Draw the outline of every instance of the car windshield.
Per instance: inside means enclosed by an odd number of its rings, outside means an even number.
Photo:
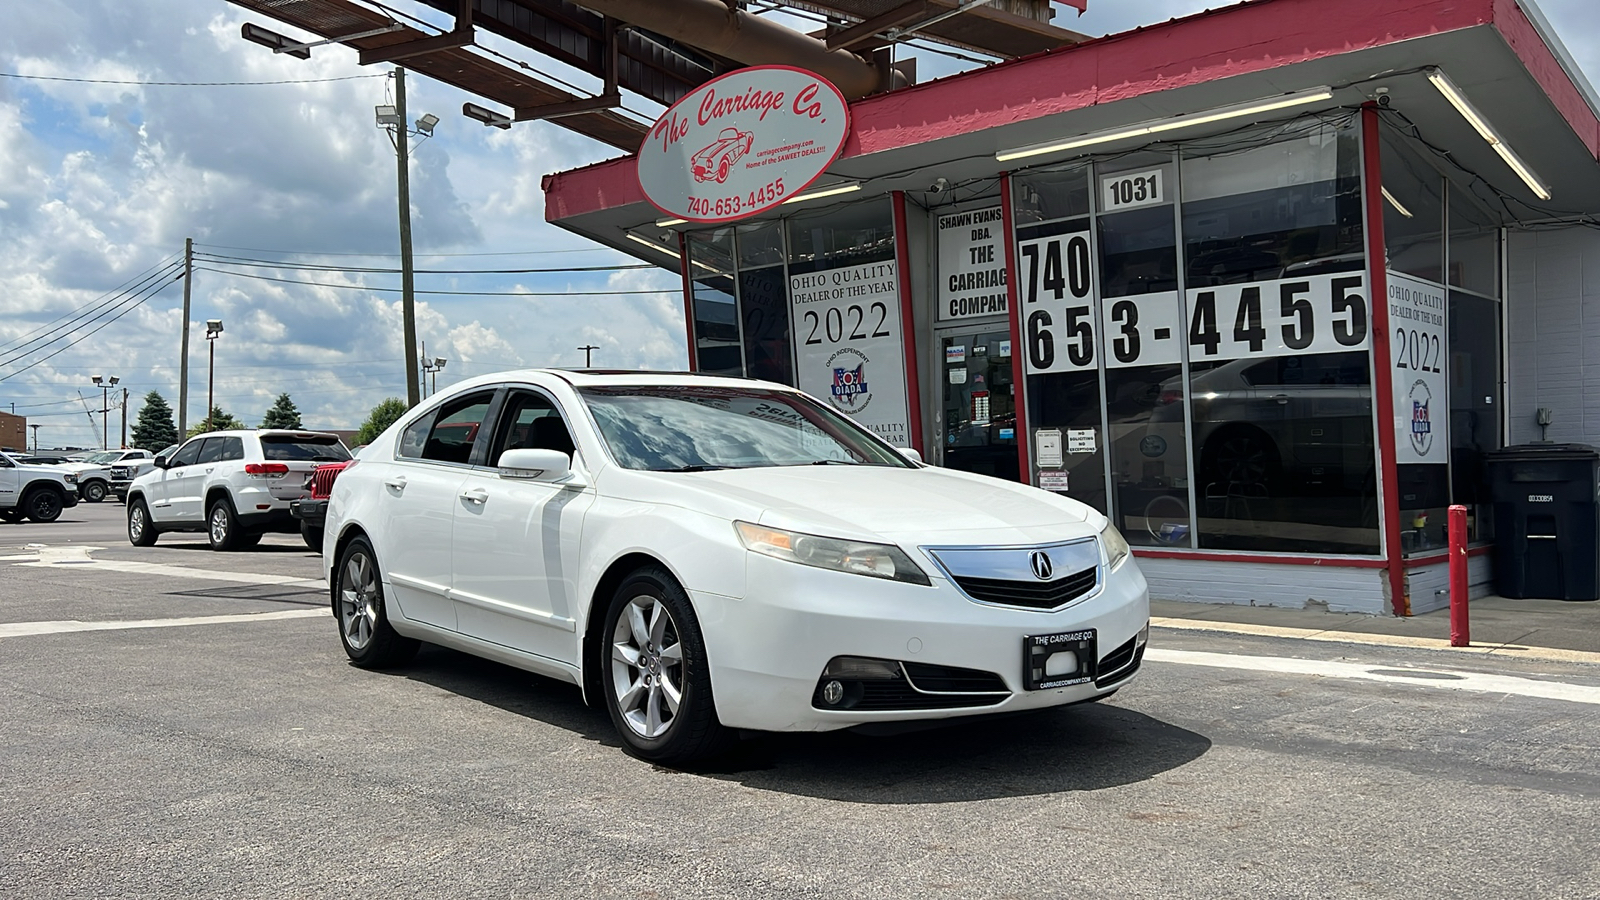
[[[836,464],[911,467],[911,463],[852,422],[804,396],[772,390],[689,386],[588,387],[581,391],[613,456],[626,468],[659,471],[697,471],[713,469]]]
[[[325,437],[306,435],[265,435],[260,437],[264,459],[275,461],[296,461],[341,462],[352,458],[337,438],[330,436]]]
[[[121,455],[121,451],[103,451],[92,454],[85,459],[86,462],[98,464],[111,462],[117,460]]]

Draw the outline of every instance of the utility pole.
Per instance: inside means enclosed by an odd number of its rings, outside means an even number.
[[[418,346],[415,321],[412,245],[409,190],[409,138],[404,68],[397,66],[394,71],[396,98],[396,110],[400,123],[395,132],[395,140],[398,163],[398,195],[402,274],[403,343],[406,365],[406,380],[408,391],[408,407],[415,407],[420,401],[420,381],[417,354],[414,348]]]
[[[191,305],[191,289],[193,274],[193,242],[192,237],[185,240],[185,268],[183,294],[182,330],[180,344],[180,380],[178,404],[178,433],[181,439],[187,432],[189,340]]]
[[[121,422],[122,428],[121,445],[122,449],[127,447],[127,406],[129,394],[129,390],[124,386],[121,407]]]
[[[586,369],[591,367],[591,355],[593,350],[600,349],[594,345],[585,345],[577,348],[585,352],[585,367]]]

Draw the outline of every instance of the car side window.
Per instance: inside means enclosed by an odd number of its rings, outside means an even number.
[[[0,454],[0,468],[9,468],[14,466],[14,465],[10,458]]]
[[[471,461],[473,447],[486,418],[494,395],[492,391],[466,396],[446,404],[440,409],[422,450],[421,459],[452,463],[465,464]]]
[[[206,439],[199,453],[198,464],[207,464],[221,461],[226,438],[212,437]]]
[[[220,454],[217,461],[232,461],[244,459],[244,452],[241,437],[225,437],[218,439],[221,443]]]
[[[203,441],[199,440],[192,440],[181,447],[172,457],[169,468],[175,468],[196,464]]]
[[[436,413],[429,413],[421,416],[405,428],[401,434],[397,454],[402,457],[415,459],[422,458],[423,450],[434,421],[436,417]]]
[[[518,390],[511,394],[499,419],[500,423],[488,459],[497,464],[502,452],[513,449],[551,449],[573,456],[575,449],[573,439],[559,411],[552,400],[543,394],[534,391]]]

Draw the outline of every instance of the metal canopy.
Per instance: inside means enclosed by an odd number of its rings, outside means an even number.
[[[1048,0],[996,0],[990,3],[963,8],[959,0],[781,0],[776,4],[836,17],[857,28],[843,29],[856,32],[849,45],[829,40],[832,46],[851,46],[859,50],[885,44],[879,36],[897,29],[915,29],[913,36],[987,53],[1003,58],[1015,58],[1087,40],[1085,35],[1050,25],[1054,12]]]

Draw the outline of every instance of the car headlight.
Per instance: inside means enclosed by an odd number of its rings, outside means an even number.
[[[779,559],[832,570],[922,585],[931,585],[928,576],[899,548],[893,545],[846,540],[780,530],[736,520],[735,527],[741,541],[748,550]]]
[[[64,481],[68,484],[78,484],[78,475],[75,473],[64,473]]]
[[[1109,521],[1100,533],[1100,538],[1105,550],[1108,570],[1115,568],[1130,555],[1130,548],[1124,537],[1120,533]]]

